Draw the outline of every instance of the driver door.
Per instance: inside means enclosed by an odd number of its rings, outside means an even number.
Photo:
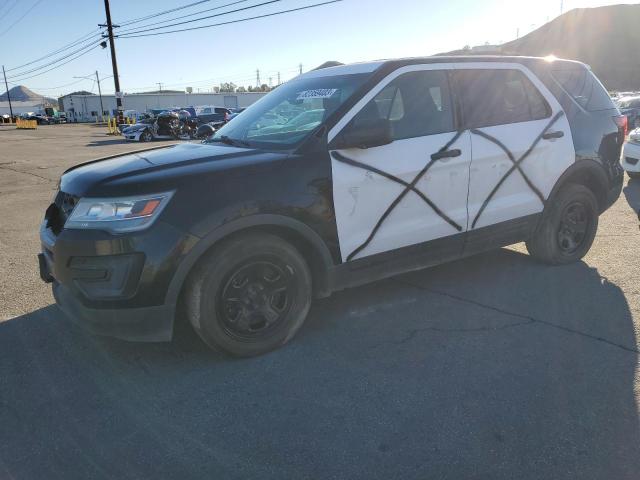
[[[330,151],[333,177],[333,196],[341,255],[344,263],[385,253],[405,253],[419,262],[427,251],[440,261],[461,256],[467,224],[467,200],[471,154],[470,132],[457,133],[455,112],[449,86],[449,72],[444,64],[436,65],[413,65],[396,70],[365,96],[329,133],[330,142],[343,131],[347,133],[359,123],[379,119],[388,119],[392,126],[392,143],[367,149],[351,148]],[[419,251],[402,248],[416,245]]]

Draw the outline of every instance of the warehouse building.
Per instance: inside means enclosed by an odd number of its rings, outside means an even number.
[[[139,112],[146,112],[152,109],[166,109],[193,106],[212,106],[232,108],[246,108],[266,94],[262,92],[232,93],[166,93],[124,94],[122,101],[124,110],[133,110]],[[59,98],[59,108],[66,113],[69,121],[86,122],[94,121],[100,116],[101,104],[99,95],[71,94]],[[116,102],[115,95],[102,95],[103,116],[116,116]]]

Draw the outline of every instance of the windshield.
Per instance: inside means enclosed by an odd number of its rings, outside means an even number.
[[[371,74],[361,74],[339,75],[294,80],[280,86],[249,108],[218,131],[207,143],[229,140],[235,140],[247,145],[281,149],[290,148],[304,140],[310,133],[347,100],[351,97],[356,90]]]

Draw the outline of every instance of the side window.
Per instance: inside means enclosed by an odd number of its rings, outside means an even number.
[[[592,72],[582,65],[563,62],[553,62],[551,69],[551,75],[574,100],[581,106],[588,111],[594,111],[611,109],[615,108],[607,92]]]
[[[349,125],[354,125],[364,120],[379,119],[387,119],[391,122],[393,130],[393,139],[398,140],[454,131],[454,119],[449,90],[447,72],[440,70],[410,72],[402,75],[393,80],[386,86],[355,116]]]
[[[542,95],[526,76],[518,70],[494,70],[471,69],[457,71],[456,76],[461,97],[466,124],[467,128],[476,128],[537,120],[548,118],[551,114],[551,109]]]

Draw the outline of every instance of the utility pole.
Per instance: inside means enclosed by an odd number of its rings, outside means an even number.
[[[113,28],[110,11],[109,0],[104,0],[108,34],[113,72],[115,91],[116,102],[118,114],[118,124],[123,123],[124,119],[123,116],[122,93],[120,90],[119,77],[118,73],[116,55],[113,32]],[[106,25],[98,25],[103,27]]]
[[[11,121],[13,121],[13,115],[12,106],[11,102],[9,89],[7,81],[6,76],[4,65],[3,64],[2,70],[3,68],[3,72],[5,84],[6,88],[10,111]]]
[[[103,121],[104,109],[103,105],[103,101],[101,91],[100,80],[98,75],[98,71],[96,70],[95,74],[99,92],[100,103],[101,109],[100,115],[101,121]]]
[[[159,93],[162,93],[162,84],[161,82],[157,82],[157,84],[159,87]]]
[[[278,72],[277,75],[277,85],[280,85],[281,83],[281,79],[280,72]]]
[[[272,85],[272,78],[270,75],[269,80],[269,86],[271,89]]]
[[[299,65],[299,73],[300,75],[304,72],[302,71],[303,69],[303,65],[301,62]]]
[[[261,84],[260,79],[260,71],[258,68],[256,71],[256,86],[259,87],[260,87]]]

